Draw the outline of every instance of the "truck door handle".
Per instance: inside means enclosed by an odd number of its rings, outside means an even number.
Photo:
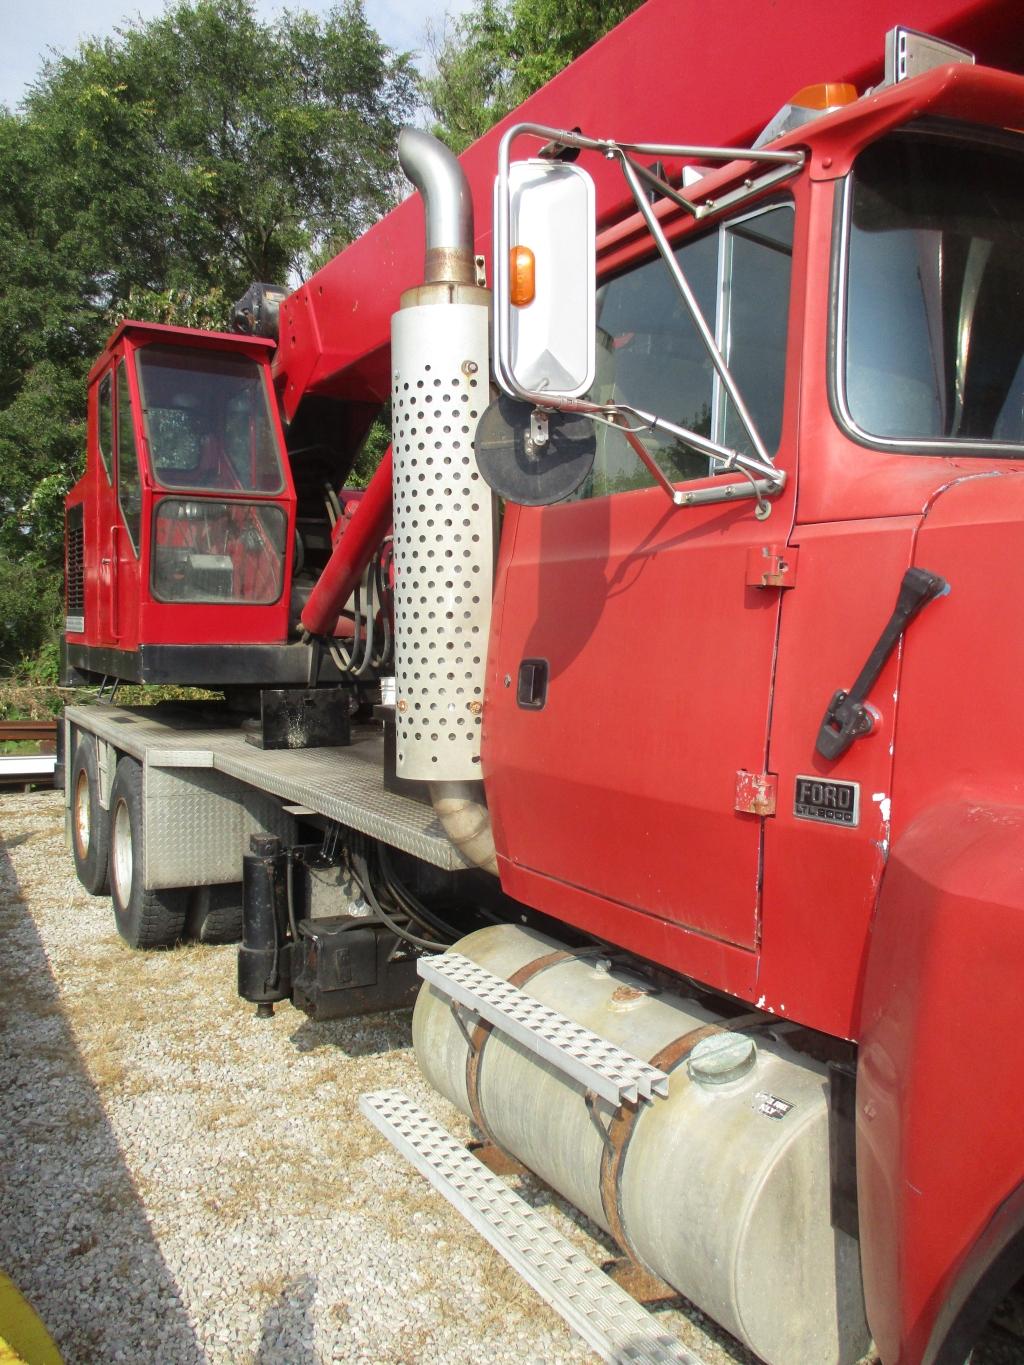
[[[901,582],[895,609],[867,660],[849,691],[839,690],[832,697],[820,727],[816,745],[817,752],[828,761],[841,757],[855,740],[869,733],[875,723],[872,711],[865,703],[866,696],[875,683],[885,663],[905,629],[930,600],[949,591],[949,585],[942,577],[923,569],[914,567],[907,570]]]
[[[546,702],[549,673],[548,661],[544,659],[523,659],[519,665],[517,687],[517,705],[523,709],[539,710],[543,708]]]

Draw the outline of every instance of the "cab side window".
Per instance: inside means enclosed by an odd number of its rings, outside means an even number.
[[[117,482],[118,500],[136,558],[139,552],[142,504],[142,491],[137,456],[127,373],[123,362],[118,365],[117,386]]]
[[[628,403],[744,453],[754,452],[697,330],[662,261],[655,258],[619,276],[598,289],[598,376],[590,396],[597,401]],[[744,216],[682,246],[675,252],[706,321],[727,361],[769,453],[777,449],[781,429],[793,231],[793,206],[783,203]],[[598,423],[595,468],[575,497],[593,497],[652,486],[653,478],[617,431]],[[716,462],[681,443],[638,433],[673,483],[703,478],[716,473]]]
[[[109,483],[111,476],[111,466],[113,446],[113,401],[111,372],[107,372],[100,382],[97,394],[97,435],[101,461]]]

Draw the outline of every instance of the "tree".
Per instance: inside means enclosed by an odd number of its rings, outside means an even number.
[[[639,6],[640,0],[503,0],[478,0],[477,6],[456,19],[446,19],[442,29],[431,36],[429,46],[435,72],[422,82],[424,97],[436,122],[435,132],[459,153]]]
[[[112,325],[123,316],[211,326],[227,325],[230,305],[254,279],[293,283],[365,229],[398,198],[395,147],[398,130],[414,111],[411,58],[388,50],[366,20],[360,0],[346,0],[322,16],[287,12],[273,25],[257,19],[252,0],[180,0],[157,20],[136,23],[47,63],[17,115],[0,107],[0,558],[4,600],[12,601],[13,583],[39,582],[41,600],[61,566],[61,497],[80,469],[84,448],[85,378]],[[22,623],[11,633],[0,618],[0,658],[11,655],[12,639],[35,643]]]

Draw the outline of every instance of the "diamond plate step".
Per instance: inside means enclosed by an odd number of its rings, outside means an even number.
[[[584,1086],[615,1105],[668,1096],[669,1076],[549,1007],[459,953],[448,953],[418,958],[417,973],[440,992],[463,1005]]]
[[[607,1363],[617,1365],[703,1365],[702,1361],[671,1335],[661,1330],[655,1319],[496,1176],[485,1168],[441,1126],[397,1089],[364,1094],[359,1101],[362,1112],[394,1146],[428,1180]]]

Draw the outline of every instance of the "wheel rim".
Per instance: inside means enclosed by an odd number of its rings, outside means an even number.
[[[78,772],[75,786],[73,810],[74,834],[77,849],[81,858],[86,858],[89,852],[91,835],[91,805],[88,774],[84,768]]]
[[[130,898],[133,869],[133,853],[130,814],[126,803],[122,800],[117,803],[114,815],[111,836],[111,869],[114,892],[121,906],[127,906]]]

